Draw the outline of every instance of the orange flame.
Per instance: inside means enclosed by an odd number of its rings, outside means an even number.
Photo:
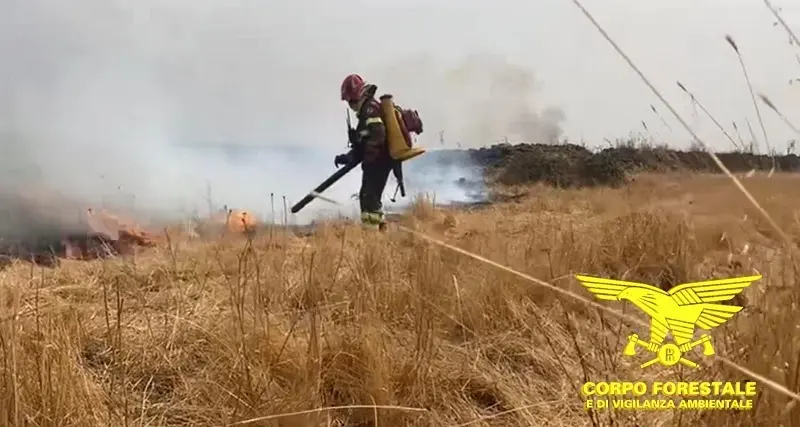
[[[247,231],[252,231],[258,223],[256,216],[245,210],[231,209],[226,212],[221,213],[219,216],[215,217],[216,222],[224,224],[227,230],[232,233],[243,233]]]

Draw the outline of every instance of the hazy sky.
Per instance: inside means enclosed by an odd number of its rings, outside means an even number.
[[[238,139],[261,144],[294,143],[339,145],[343,108],[338,99],[338,85],[346,73],[357,72],[395,94],[397,101],[447,119],[427,122],[430,139],[438,139],[437,128],[455,127],[460,119],[439,111],[458,110],[458,104],[471,93],[492,90],[485,84],[446,89],[448,73],[468,54],[487,54],[524,68],[535,76],[536,86],[515,94],[541,109],[553,105],[564,111],[566,136],[600,142],[641,128],[642,119],[655,131],[665,131],[648,107],[652,102],[663,115],[668,113],[569,0],[499,1],[458,0],[389,2],[384,0],[327,2],[298,0],[292,2],[180,0],[80,0],[67,3],[54,0],[3,0],[0,34],[2,105],[12,118],[28,119],[26,108],[40,107],[29,96],[51,97],[58,93],[60,104],[68,104],[86,88],[81,79],[93,76],[92,97],[115,96],[115,103],[136,103],[187,139]],[[766,92],[791,118],[800,116],[800,86],[788,86],[789,79],[800,77],[800,69],[783,28],[772,26],[773,19],[761,0],[586,0],[587,7],[665,95],[690,116],[691,110],[674,82],[681,79],[724,124],[750,117],[756,127],[755,116],[736,56],[722,38],[731,33],[740,46],[756,89]],[[800,4],[782,1],[783,17],[800,32]],[[777,143],[791,136],[790,131],[766,111],[767,126]],[[122,107],[106,103],[95,117],[112,121]],[[700,131],[712,131],[713,124],[703,118],[695,123]],[[427,66],[418,66],[426,54],[430,60]],[[496,139],[503,138],[504,129],[496,129]],[[69,107],[51,104],[50,111]],[[666,117],[674,129],[679,128],[671,117]],[[428,99],[418,87],[429,88]]]
[[[44,169],[51,182],[90,195],[99,191],[98,174],[129,188],[161,194],[160,200],[171,200],[199,175],[230,180],[232,170],[251,182],[289,192],[286,176],[313,171],[307,181],[315,182],[331,165],[308,165],[297,159],[261,164],[256,172],[243,174],[242,168],[177,157],[168,147],[174,143],[231,142],[270,146],[293,144],[333,153],[344,148],[344,106],[339,99],[339,84],[347,73],[360,73],[383,91],[394,93],[397,103],[420,110],[427,130],[419,141],[428,146],[438,145],[441,129],[448,144],[478,145],[503,139],[542,138],[559,134],[594,145],[641,130],[643,119],[656,136],[686,147],[689,136],[569,0],[336,1],[174,0],[0,0],[0,129],[18,143],[14,156],[5,155],[5,168],[25,157]],[[736,55],[723,39],[728,32],[738,41],[756,91],[764,91],[790,119],[800,126],[800,84],[789,86],[788,80],[800,77],[800,66],[784,29],[777,25],[762,0],[585,0],[586,7],[711,146],[723,149],[729,144],[708,118],[696,115],[674,81],[681,80],[726,127],[749,118],[759,139],[761,134]],[[782,147],[793,134],[771,111],[761,108],[773,146]],[[800,33],[800,3],[781,0],[783,18]],[[652,103],[675,131],[671,135],[649,108]]]

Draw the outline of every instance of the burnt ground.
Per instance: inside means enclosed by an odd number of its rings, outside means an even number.
[[[59,265],[61,259],[95,259],[131,253],[138,246],[150,246],[154,244],[149,235],[133,226],[124,224],[116,217],[104,212],[96,212],[75,206],[55,195],[47,194],[16,194],[3,191],[0,195],[0,270],[17,260],[28,261],[41,266],[54,267]]]
[[[7,267],[15,260],[29,261],[37,265],[48,267],[55,267],[60,265],[60,259],[79,259],[83,260],[103,258],[131,253],[135,246],[152,246],[152,242],[122,230],[117,237],[112,237],[105,233],[92,231],[55,234],[32,235],[25,239],[0,238],[0,269]]]
[[[571,144],[548,145],[540,144],[500,144],[485,148],[465,150],[449,150],[435,151],[428,154],[436,158],[439,163],[462,163],[466,160],[483,168],[485,179],[504,185],[543,183],[564,188],[595,186],[606,186],[617,187],[625,184],[631,175],[638,172],[655,172],[684,171],[710,173],[722,173],[706,151],[681,151],[659,147],[650,148],[614,147],[594,152],[584,147]],[[724,165],[734,173],[742,173],[754,170],[769,171],[773,166],[773,160],[770,156],[736,152],[718,152],[718,156]],[[785,172],[800,171],[800,157],[793,155],[774,156],[775,170]],[[463,185],[471,185],[464,180]]]

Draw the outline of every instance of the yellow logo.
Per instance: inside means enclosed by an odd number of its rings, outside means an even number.
[[[649,342],[641,340],[637,334],[629,335],[623,354],[627,356],[635,356],[637,346],[655,354],[654,358],[642,364],[642,369],[657,363],[667,367],[680,363],[696,368],[698,364],[684,357],[688,352],[699,346],[703,346],[705,357],[716,354],[709,334],[704,334],[698,339],[693,341],[696,327],[709,331],[721,325],[738,313],[744,307],[717,303],[730,300],[763,276],[754,276],[689,283],[678,285],[666,292],[654,286],[633,282],[576,275],[577,279],[598,299],[616,301],[628,300],[651,318]],[[672,342],[664,343],[668,332],[672,335]]]

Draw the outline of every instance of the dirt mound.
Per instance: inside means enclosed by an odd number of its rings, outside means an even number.
[[[484,167],[485,175],[498,183],[511,185],[541,182],[560,187],[617,186],[624,184],[630,174],[644,171],[657,172],[683,170],[697,172],[717,173],[721,172],[707,153],[702,151],[682,151],[659,147],[616,147],[595,151],[573,144],[546,145],[542,144],[499,144],[494,146],[466,151],[470,161]],[[743,173],[754,169],[768,171],[773,167],[773,160],[770,156],[735,152],[722,152],[717,154],[721,161],[733,172]],[[800,157],[793,155],[775,156],[774,163],[776,171],[800,171]],[[460,150],[447,150],[437,152],[438,161],[443,164],[464,162],[465,152]]]

